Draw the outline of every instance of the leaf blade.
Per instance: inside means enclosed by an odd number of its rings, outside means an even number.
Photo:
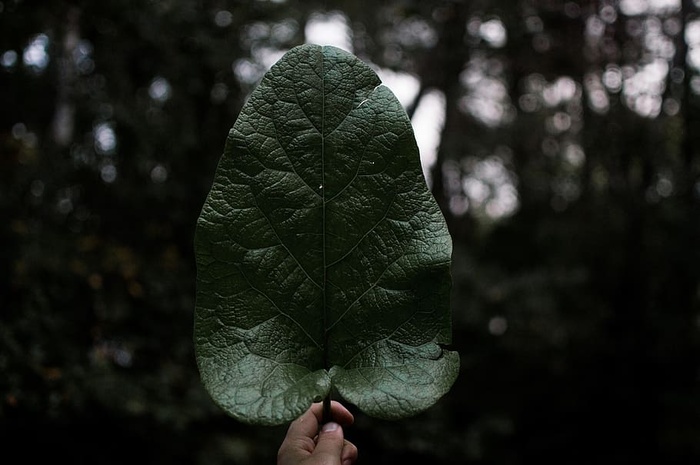
[[[442,215],[425,185],[412,128],[400,104],[371,69],[355,57],[338,49],[305,45],[291,50],[273,67],[250,97],[231,131],[210,193],[199,217],[195,239],[198,273],[195,343],[202,380],[215,401],[231,415],[243,421],[264,424],[287,422],[302,413],[315,398],[327,396],[333,384],[347,400],[377,415],[399,417],[414,414],[435,402],[451,385],[459,367],[457,353],[448,353],[440,363],[421,358],[424,376],[440,380],[440,387],[423,401],[406,401],[411,395],[386,384],[395,377],[383,363],[397,360],[391,350],[379,350],[375,359],[359,356],[388,343],[411,347],[414,359],[429,346],[443,354],[438,344],[450,342],[449,302],[451,241]],[[383,388],[368,395],[356,386],[374,387],[361,381],[369,370],[384,370],[378,381]],[[401,408],[387,407],[389,398],[403,399]]]

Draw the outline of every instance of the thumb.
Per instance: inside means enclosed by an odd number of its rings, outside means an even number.
[[[317,443],[312,455],[317,456],[321,459],[319,463],[333,465],[341,463],[341,456],[344,445],[344,436],[342,428],[338,423],[332,422],[325,423],[319,433]]]

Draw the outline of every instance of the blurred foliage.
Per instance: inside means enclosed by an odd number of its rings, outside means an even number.
[[[700,460],[700,248],[700,76],[700,25],[696,1],[589,0],[308,2],[290,0],[82,1],[0,1],[0,318],[0,434],[8,457],[19,451],[28,462],[64,458],[76,463],[195,464],[272,463],[286,428],[255,428],[238,424],[216,409],[201,387],[191,348],[195,274],[191,236],[229,129],[257,78],[288,48],[308,40],[316,25],[345,38],[347,48],[388,75],[405,78],[414,87],[405,104],[419,136],[438,122],[439,146],[427,168],[432,189],[448,220],[454,241],[454,344],[462,357],[462,372],[451,392],[429,411],[404,422],[382,422],[360,415],[347,434],[360,448],[360,463],[395,463],[408,459],[437,464],[527,464],[553,459],[565,464],[649,463],[686,464]]]

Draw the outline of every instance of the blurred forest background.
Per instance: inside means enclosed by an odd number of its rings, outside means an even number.
[[[2,0],[0,6],[0,436],[4,463],[16,452],[25,464],[65,458],[75,464],[272,464],[287,427],[250,427],[225,416],[204,393],[194,361],[192,337],[195,276],[192,233],[227,135],[245,99],[265,71],[289,48],[308,41],[339,44],[373,66],[402,101],[413,122],[429,184],[442,208],[454,239],[453,298],[454,343],[462,358],[461,374],[450,392],[424,414],[397,422],[378,421],[356,411],[356,423],[346,434],[360,448],[360,464],[402,463],[405,459],[434,464],[697,464],[700,454],[700,0],[409,0],[324,2],[292,0]]]

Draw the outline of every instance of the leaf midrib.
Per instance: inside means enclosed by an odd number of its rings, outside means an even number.
[[[322,46],[320,63],[321,71],[321,95],[322,99],[321,114],[321,185],[322,215],[322,248],[323,270],[322,287],[323,339],[322,343],[323,351],[323,363],[325,371],[330,369],[329,356],[329,318],[327,302],[327,271],[328,273],[326,250],[326,199],[325,172],[325,77],[325,59],[324,50]]]

